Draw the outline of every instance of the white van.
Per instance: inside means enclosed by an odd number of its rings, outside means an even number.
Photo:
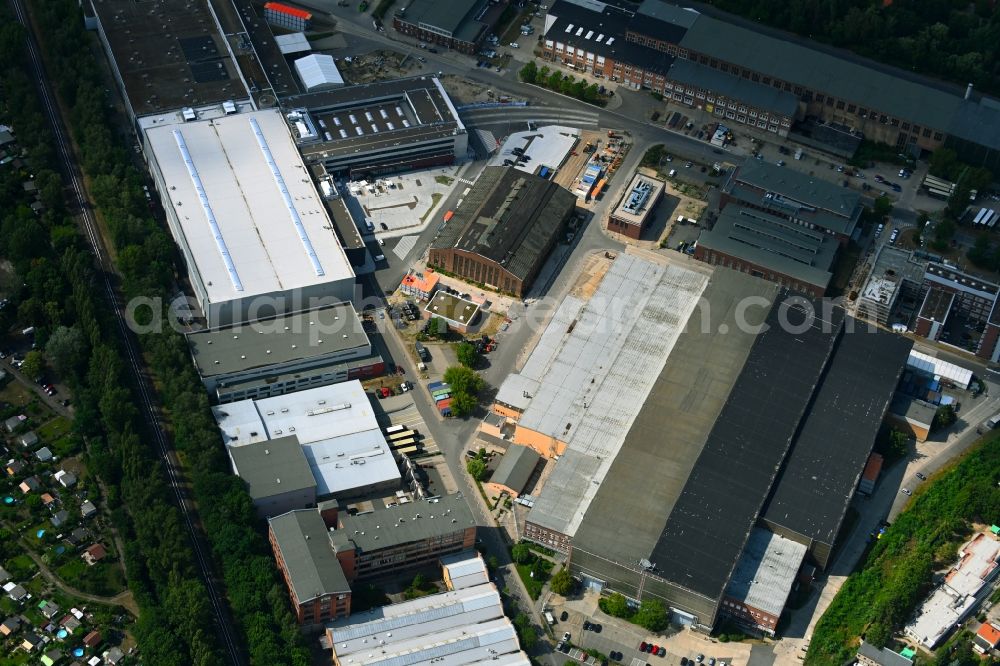
[[[668,177],[672,178],[676,177],[677,173],[676,169],[671,169],[668,174]]]
[[[377,262],[381,262],[385,261],[385,257],[383,254],[379,254],[374,257],[374,261]]]

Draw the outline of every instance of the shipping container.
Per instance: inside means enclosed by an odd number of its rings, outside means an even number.
[[[451,220],[454,214],[454,211],[450,210],[448,210],[444,215],[443,219],[445,223]]]
[[[433,394],[433,399],[434,397],[435,402],[439,402],[443,400],[450,399],[451,395],[450,391],[446,390],[442,390]]]
[[[438,381],[428,383],[428,390],[433,391],[440,388],[447,386],[444,382]]]
[[[538,176],[542,178],[548,178],[550,171],[548,167],[542,166],[538,173]]]

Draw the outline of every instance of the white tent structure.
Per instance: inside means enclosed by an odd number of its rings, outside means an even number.
[[[310,91],[327,90],[344,86],[344,80],[339,71],[332,56],[320,54],[312,54],[294,61],[294,66],[306,90]]]

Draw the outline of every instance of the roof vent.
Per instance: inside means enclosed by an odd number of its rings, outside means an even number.
[[[269,350],[266,350],[266,354],[271,354],[271,350],[267,349]]]
[[[282,483],[281,482],[280,478],[276,478],[276,483],[278,484]]]
[[[293,344],[291,346],[292,349],[296,349],[297,347],[297,345]]]
[[[245,355],[241,355],[241,359],[244,360],[246,359],[246,356]]]
[[[265,449],[264,451],[265,455],[269,455],[269,449]]]

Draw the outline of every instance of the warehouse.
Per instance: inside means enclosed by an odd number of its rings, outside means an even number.
[[[576,197],[551,181],[510,168],[486,167],[478,178],[451,219],[431,245],[428,263],[464,279],[484,284],[490,288],[522,297],[531,285],[575,210]]]
[[[500,386],[493,412],[515,422],[513,440],[557,461],[526,518],[525,537],[569,554],[571,571],[592,589],[611,589],[634,599],[661,599],[676,622],[713,627],[733,572],[755,524],[801,545],[810,561],[824,567],[906,360],[911,342],[893,335],[855,331],[860,325],[837,309],[810,311],[811,302],[762,281],[723,268],[697,273],[690,264],[661,266],[626,253],[615,259],[588,302],[572,295],[563,300],[522,369]],[[832,432],[842,445],[833,458],[823,434]]]
[[[195,366],[210,396],[219,404],[250,398],[257,399],[354,379],[381,375],[384,371],[384,362],[377,353],[373,353],[372,346],[352,305],[345,303],[311,311],[281,316],[248,324],[197,331],[186,335]]]
[[[487,35],[503,14],[508,4],[508,0],[497,2],[490,0],[454,0],[444,3],[433,0],[409,0],[393,14],[393,28],[399,32],[418,40],[436,44],[470,55],[475,53]]]
[[[504,493],[516,499],[522,492],[534,473],[541,459],[538,453],[531,448],[511,443],[488,482],[482,485],[490,496],[498,496]]]
[[[621,199],[611,213],[608,222],[608,230],[617,232],[632,239],[639,239],[643,229],[648,221],[653,210],[659,202],[665,187],[664,181],[637,173],[630,184],[624,191]]]
[[[335,89],[344,86],[345,82],[335,63],[333,57],[325,54],[312,54],[295,60],[294,67],[306,91],[311,92]]]
[[[320,131],[318,138],[300,142],[300,149],[307,164],[324,163],[329,173],[343,175],[349,178],[381,175],[405,170],[453,164],[456,159],[465,157],[468,147],[467,131],[448,95],[437,78],[430,76],[418,76],[314,92],[285,98],[283,102],[287,108],[303,108]]]
[[[530,660],[520,649],[516,633],[509,619],[505,617],[500,595],[492,584],[484,584],[435,594],[374,609],[363,616],[337,620],[326,627],[327,640],[333,651],[333,665],[338,666],[394,666],[404,663],[488,664],[499,666],[529,666]]]
[[[443,580],[448,590],[459,590],[489,583],[490,576],[485,562],[478,552],[445,556],[441,558]]]
[[[229,115],[178,124],[149,124],[145,132],[151,158],[150,167],[166,213],[168,224],[184,259],[195,297],[210,328],[316,307],[321,302],[347,302],[353,297],[354,273],[336,237],[329,231],[331,223],[311,179],[302,177],[305,170],[286,123],[277,109]]]
[[[213,413],[222,432],[224,442],[230,447],[252,442],[267,441],[293,434],[297,437],[316,482],[316,498],[343,497],[396,488],[400,482],[400,473],[379,425],[370,401],[358,380],[257,400],[243,400],[213,408]]]

